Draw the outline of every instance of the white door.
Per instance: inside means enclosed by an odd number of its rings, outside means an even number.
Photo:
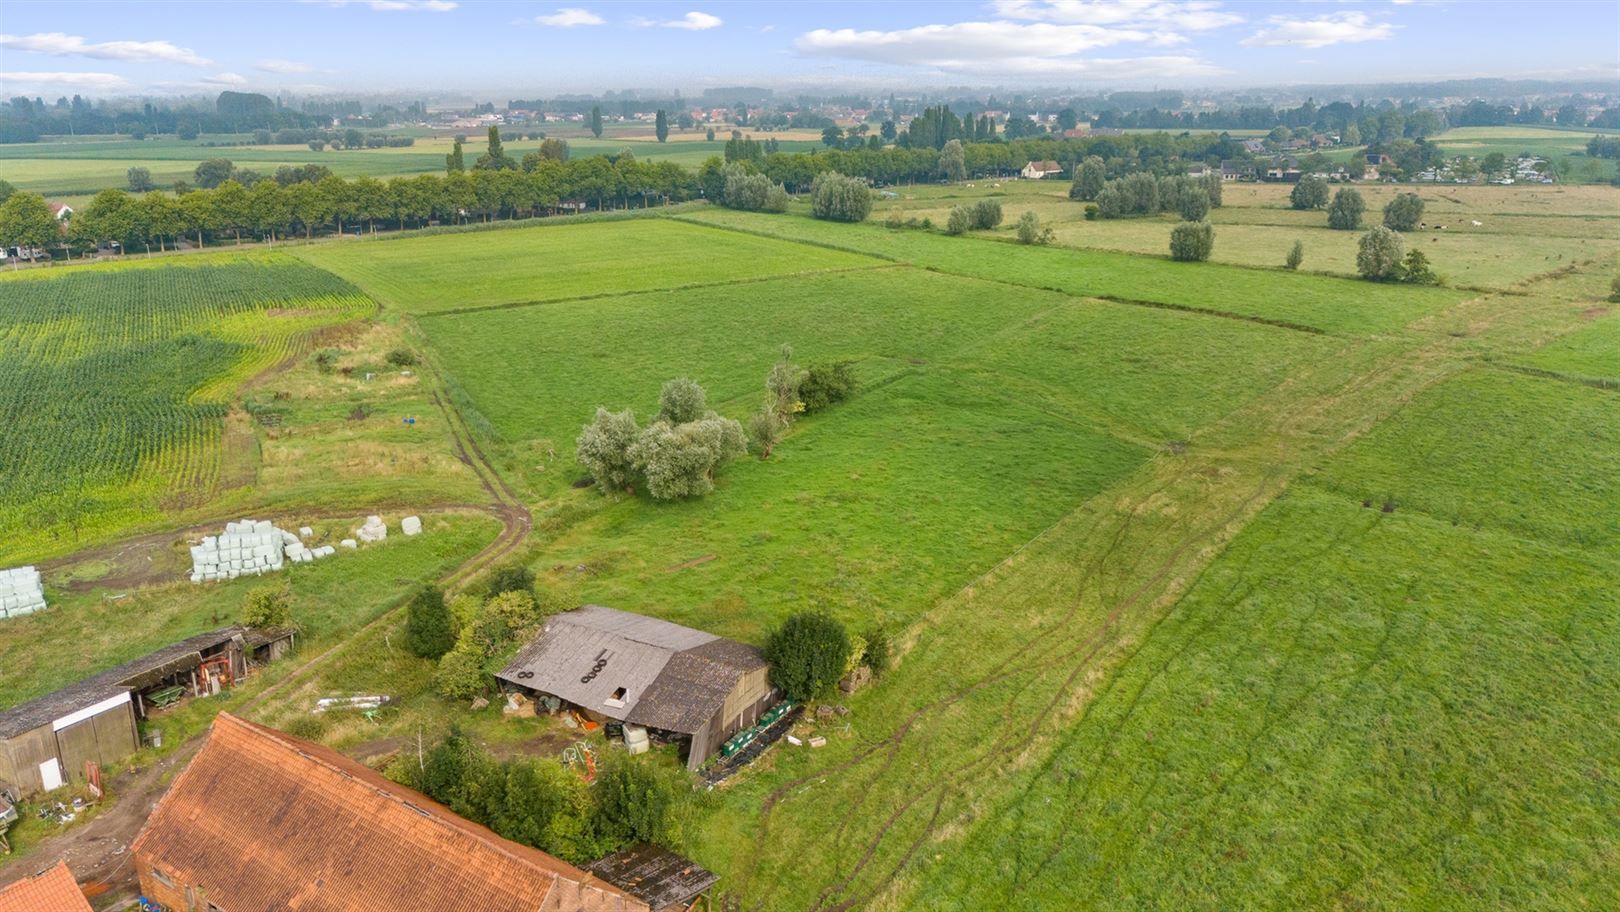
[[[63,781],[57,759],[53,758],[40,764],[39,769],[43,784],[43,790],[48,792],[63,786]]]

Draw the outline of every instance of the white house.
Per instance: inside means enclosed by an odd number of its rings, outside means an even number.
[[[1030,161],[1021,171],[1021,176],[1026,179],[1040,179],[1050,176],[1061,174],[1062,168],[1057,162],[1050,160],[1043,161]]]

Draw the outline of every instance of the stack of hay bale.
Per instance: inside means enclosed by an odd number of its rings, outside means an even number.
[[[360,541],[368,543],[383,541],[387,535],[387,527],[379,515],[370,515],[357,532],[357,536]]]
[[[33,566],[25,566],[0,571],[0,618],[16,617],[42,610],[47,607],[43,592],[40,574]]]
[[[331,546],[308,549],[297,535],[277,528],[271,522],[250,520],[227,523],[223,535],[205,537],[200,545],[192,547],[193,571],[190,578],[194,582],[214,581],[278,571],[289,561],[296,563],[310,562],[336,552]]]

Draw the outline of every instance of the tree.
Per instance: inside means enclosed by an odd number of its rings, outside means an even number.
[[[128,189],[132,192],[144,193],[153,190],[155,186],[149,168],[137,166],[127,169],[127,175]]]
[[[1176,193],[1176,209],[1184,220],[1195,222],[1205,220],[1210,208],[1210,200],[1206,190],[1190,181],[1185,181]]]
[[[1417,193],[1406,192],[1397,194],[1383,209],[1383,225],[1396,231],[1411,231],[1416,229],[1421,222],[1424,209],[1424,203]]]
[[[9,182],[0,178],[0,205],[9,199],[16,191],[16,187]]]
[[[699,420],[707,413],[706,394],[700,384],[688,378],[675,378],[665,383],[660,392],[660,408],[656,418],[677,425]]]
[[[235,170],[234,164],[228,159],[219,158],[203,161],[195,168],[193,180],[196,186],[205,189],[214,189],[233,177]]]
[[[716,138],[716,134],[713,127],[707,127],[705,134],[706,141],[710,142],[714,142]]]
[[[487,676],[484,669],[485,658],[469,638],[463,637],[454,648],[440,659],[434,674],[434,688],[441,695],[451,699],[468,700],[480,695],[487,689]]]
[[[286,588],[277,586],[260,588],[250,592],[244,600],[241,615],[241,623],[248,627],[259,628],[283,628],[292,625],[290,594]]]
[[[178,198],[183,221],[187,232],[195,234],[197,246],[200,250],[204,245],[204,231],[217,231],[220,227],[214,200],[215,194],[206,192],[188,192]]]
[[[498,126],[492,125],[488,129],[488,145],[486,153],[480,156],[474,166],[476,170],[515,170],[519,164],[505,153]]]
[[[781,349],[779,358],[767,374],[765,383],[768,396],[767,405],[784,427],[790,425],[796,415],[805,409],[799,391],[805,374],[792,363],[792,346],[783,345]]]
[[[1184,221],[1173,227],[1170,239],[1171,258],[1178,261],[1196,262],[1207,260],[1213,249],[1213,226],[1207,221]]]
[[[600,139],[603,132],[603,123],[601,110],[599,106],[593,106],[589,114],[588,125],[594,137]]]
[[[1376,281],[1391,281],[1399,278],[1402,258],[1404,251],[1404,243],[1399,233],[1381,224],[1372,228],[1360,238],[1356,262],[1358,273],[1365,279]]]
[[[593,789],[597,802],[597,829],[617,842],[645,842],[668,845],[678,841],[680,836],[679,819],[684,794],[690,791],[680,770],[656,765],[650,758],[638,758],[616,751],[606,754]]]
[[[446,174],[456,174],[465,172],[464,152],[462,142],[458,139],[454,143],[452,152],[446,155]]]
[[[967,176],[964,151],[962,143],[959,139],[952,139],[945,144],[940,153],[939,162],[939,170],[948,182],[956,183],[965,180]]]
[[[784,424],[771,406],[770,401],[762,404],[761,408],[749,417],[748,436],[759,449],[761,460],[768,459],[785,430]]]
[[[1328,210],[1328,224],[1330,228],[1341,230],[1357,230],[1361,225],[1362,216],[1365,210],[1365,204],[1359,192],[1350,188],[1344,188],[1337,191]]]
[[[487,598],[493,600],[508,593],[517,593],[532,594],[534,587],[534,574],[528,567],[520,562],[511,562],[498,567],[493,571],[485,586]]]
[[[444,592],[435,586],[423,585],[414,592],[407,608],[406,641],[411,652],[418,657],[437,660],[453,648],[456,638]]]
[[[1285,268],[1291,271],[1297,270],[1303,261],[1304,255],[1304,246],[1302,240],[1296,240],[1290,249],[1285,259]]]
[[[1315,175],[1309,175],[1301,178],[1290,191],[1290,205],[1297,210],[1308,210],[1321,208],[1329,204],[1329,189],[1326,179]]]
[[[700,419],[680,424],[659,420],[643,430],[630,452],[636,466],[646,480],[648,493],[656,499],[665,500],[703,496],[712,491],[714,472],[722,465],[746,453],[748,444],[740,423],[710,412]]]
[[[659,143],[666,143],[669,133],[669,124],[667,112],[663,109],[657,109],[655,116],[655,134],[656,138]]]
[[[812,215],[820,219],[848,222],[861,222],[869,215],[872,203],[870,191],[865,182],[858,178],[845,176],[835,171],[825,171],[816,175],[811,185]]]
[[[1071,199],[1086,201],[1094,201],[1106,183],[1106,171],[1103,159],[1094,155],[1086,157],[1075,171],[1069,194]]]
[[[1039,217],[1034,211],[1026,211],[1020,216],[1016,229],[1016,236],[1019,243],[1029,245],[1050,243],[1053,237],[1053,232],[1051,228],[1042,229]]]
[[[569,147],[566,140],[551,138],[542,141],[538,151],[542,159],[566,163],[569,159]]]
[[[18,192],[11,195],[0,207],[0,246],[45,250],[55,245],[60,238],[60,226],[42,195],[25,192]]]
[[[850,639],[843,625],[833,617],[823,612],[800,612],[789,616],[782,625],[769,634],[764,649],[771,683],[792,700],[800,702],[808,701],[835,683],[843,673],[851,648]]]
[[[1426,255],[1419,249],[1413,248],[1406,255],[1402,261],[1399,276],[1401,281],[1412,284],[1427,285],[1440,285],[1441,279],[1433,270]]]
[[[1616,276],[1611,283],[1611,291],[1607,300],[1612,303],[1620,303],[1620,276]]]
[[[1496,150],[1485,155],[1480,162],[1480,170],[1489,178],[1502,172],[1506,166],[1506,155]]]
[[[635,467],[629,453],[640,433],[634,414],[630,409],[614,414],[599,406],[592,421],[584,427],[576,440],[577,458],[591,474],[602,492],[631,489],[635,480]]]

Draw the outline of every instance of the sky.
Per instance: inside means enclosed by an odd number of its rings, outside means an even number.
[[[627,89],[699,92],[708,86],[759,85],[785,90],[846,87],[875,90],[953,86],[1072,89],[1079,92],[1134,88],[1228,88],[1488,77],[1620,79],[1620,2],[1460,2],[1456,0],[1367,0],[1363,2],[1231,2],[1227,0],[977,0],[973,2],[594,2],[590,0],[285,0],[281,2],[100,2],[0,0],[0,96],[215,94],[222,89],[309,94],[372,92],[423,95],[461,93],[493,100]]]

